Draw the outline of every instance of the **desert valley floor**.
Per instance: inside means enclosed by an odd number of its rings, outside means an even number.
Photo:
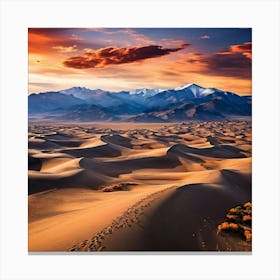
[[[228,209],[251,200],[251,121],[244,121],[165,123],[160,124],[126,123],[29,123],[29,135],[28,139],[29,151],[28,159],[29,163],[28,188],[29,227],[28,238],[29,252],[48,251],[251,251],[251,245],[243,239],[230,234],[217,234],[217,227],[223,220]]]

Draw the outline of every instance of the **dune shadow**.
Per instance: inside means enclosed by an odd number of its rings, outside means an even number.
[[[190,153],[202,156],[217,158],[243,158],[247,157],[241,152],[243,151],[235,147],[227,145],[221,145],[208,148],[195,148],[182,144],[175,144],[169,149],[167,153],[170,154],[176,154],[182,156],[189,156]]]
[[[237,204],[242,203],[250,199],[250,192],[243,196],[239,199],[233,196],[222,187],[203,184],[190,184],[179,188],[164,202],[157,208],[149,219],[145,230],[144,239],[145,237],[146,250],[153,251],[216,251],[218,247],[223,249],[223,244],[219,244],[216,232],[217,226],[224,218],[226,210]]]
[[[42,163],[41,159],[33,157],[29,155],[28,156],[28,170],[31,170],[40,171],[41,167],[42,167]]]
[[[65,149],[66,150],[61,150],[60,152],[68,154],[75,157],[85,157],[89,158],[96,157],[117,157],[121,155],[121,153],[119,150],[115,149],[108,144],[104,144],[104,145],[88,148],[84,148],[70,149],[69,150]]]
[[[28,182],[28,195],[51,189],[74,188],[85,188],[97,190],[99,187],[108,181],[108,177],[95,173],[97,172],[91,171],[81,170],[75,174],[68,176],[61,177],[57,178],[51,174],[46,174],[41,178],[33,178],[33,176],[29,175]]]
[[[111,135],[102,135],[100,138],[102,141],[106,143],[115,145],[127,148],[133,148],[133,145],[131,143],[132,140],[129,138],[124,137],[118,134],[115,134]]]
[[[156,169],[173,168],[181,164],[179,160],[170,158],[168,156],[164,155],[165,156],[154,157],[150,157],[131,159],[124,160],[117,162],[109,162],[110,164],[119,165],[121,166],[121,168],[131,172],[135,170],[140,169],[151,168]]]

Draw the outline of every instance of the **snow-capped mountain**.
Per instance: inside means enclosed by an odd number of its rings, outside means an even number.
[[[165,90],[159,89],[151,89],[145,88],[132,91],[127,91],[113,92],[100,89],[90,89],[83,87],[75,87],[55,92],[47,92],[36,94],[31,94],[28,99],[29,109],[29,115],[43,114],[48,117],[52,114],[53,119],[73,121],[92,120],[103,120],[160,121],[166,122],[170,121],[194,119],[225,119],[229,116],[251,116],[251,97],[245,96],[240,96],[234,93],[214,88],[207,88],[194,84],[187,84],[183,86]]]
[[[160,92],[165,90],[161,89],[155,89],[141,88],[143,89],[138,89],[130,91],[130,94],[134,95],[133,94],[139,95],[138,94],[142,95],[146,97],[155,95]]]
[[[193,84],[188,84],[181,87],[178,87],[174,89],[176,91],[191,92],[195,98],[197,98],[210,94],[214,92],[214,89],[209,88],[205,88],[198,85],[191,83]]]

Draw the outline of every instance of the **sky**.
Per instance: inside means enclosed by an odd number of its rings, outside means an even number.
[[[111,91],[131,90],[141,88],[154,88],[167,89],[182,86],[186,84],[193,83],[206,87],[213,87],[243,95],[251,95],[251,77],[252,51],[251,28],[246,28],[28,28],[29,75],[29,93],[61,90],[76,86],[86,87],[92,89],[98,88]]]

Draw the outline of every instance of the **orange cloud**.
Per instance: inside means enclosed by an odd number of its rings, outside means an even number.
[[[176,48],[164,48],[160,46],[153,45],[140,47],[128,47],[124,48],[108,47],[96,50],[87,49],[82,56],[70,57],[63,62],[64,66],[72,68],[80,69],[91,68],[101,68],[107,65],[122,64],[135,62],[157,57],[163,56],[186,48],[190,44],[184,44],[180,47]]]
[[[41,34],[29,32],[28,35],[28,49],[29,53],[44,53],[48,51],[48,48],[49,44],[53,42],[53,38],[45,34]]]
[[[98,46],[93,42],[88,41],[78,36],[73,33],[71,33],[72,29],[50,28],[30,28],[28,31],[28,44],[29,54],[35,53],[38,54],[48,54],[53,55],[57,51],[64,53],[75,51],[79,49],[82,49],[86,47],[90,47],[92,48]],[[67,30],[68,32],[66,35],[63,30]]]
[[[77,47],[77,45],[72,45],[74,46],[63,47],[65,46],[57,46],[51,47],[54,49],[64,53],[74,52],[78,50]]]
[[[231,47],[231,51],[235,53],[241,53],[245,56],[250,59],[252,59],[252,43],[250,42],[246,42],[248,43],[245,43],[241,45],[232,45]]]
[[[188,58],[187,60],[189,63],[200,64],[204,62],[206,62],[206,60],[204,61],[203,59],[204,55],[202,53],[198,52],[193,52],[188,54]]]
[[[249,59],[252,59],[252,43],[250,42],[246,42],[246,43],[238,45],[234,45],[230,46],[227,50],[219,52],[219,54],[229,54],[238,53],[243,55]]]

